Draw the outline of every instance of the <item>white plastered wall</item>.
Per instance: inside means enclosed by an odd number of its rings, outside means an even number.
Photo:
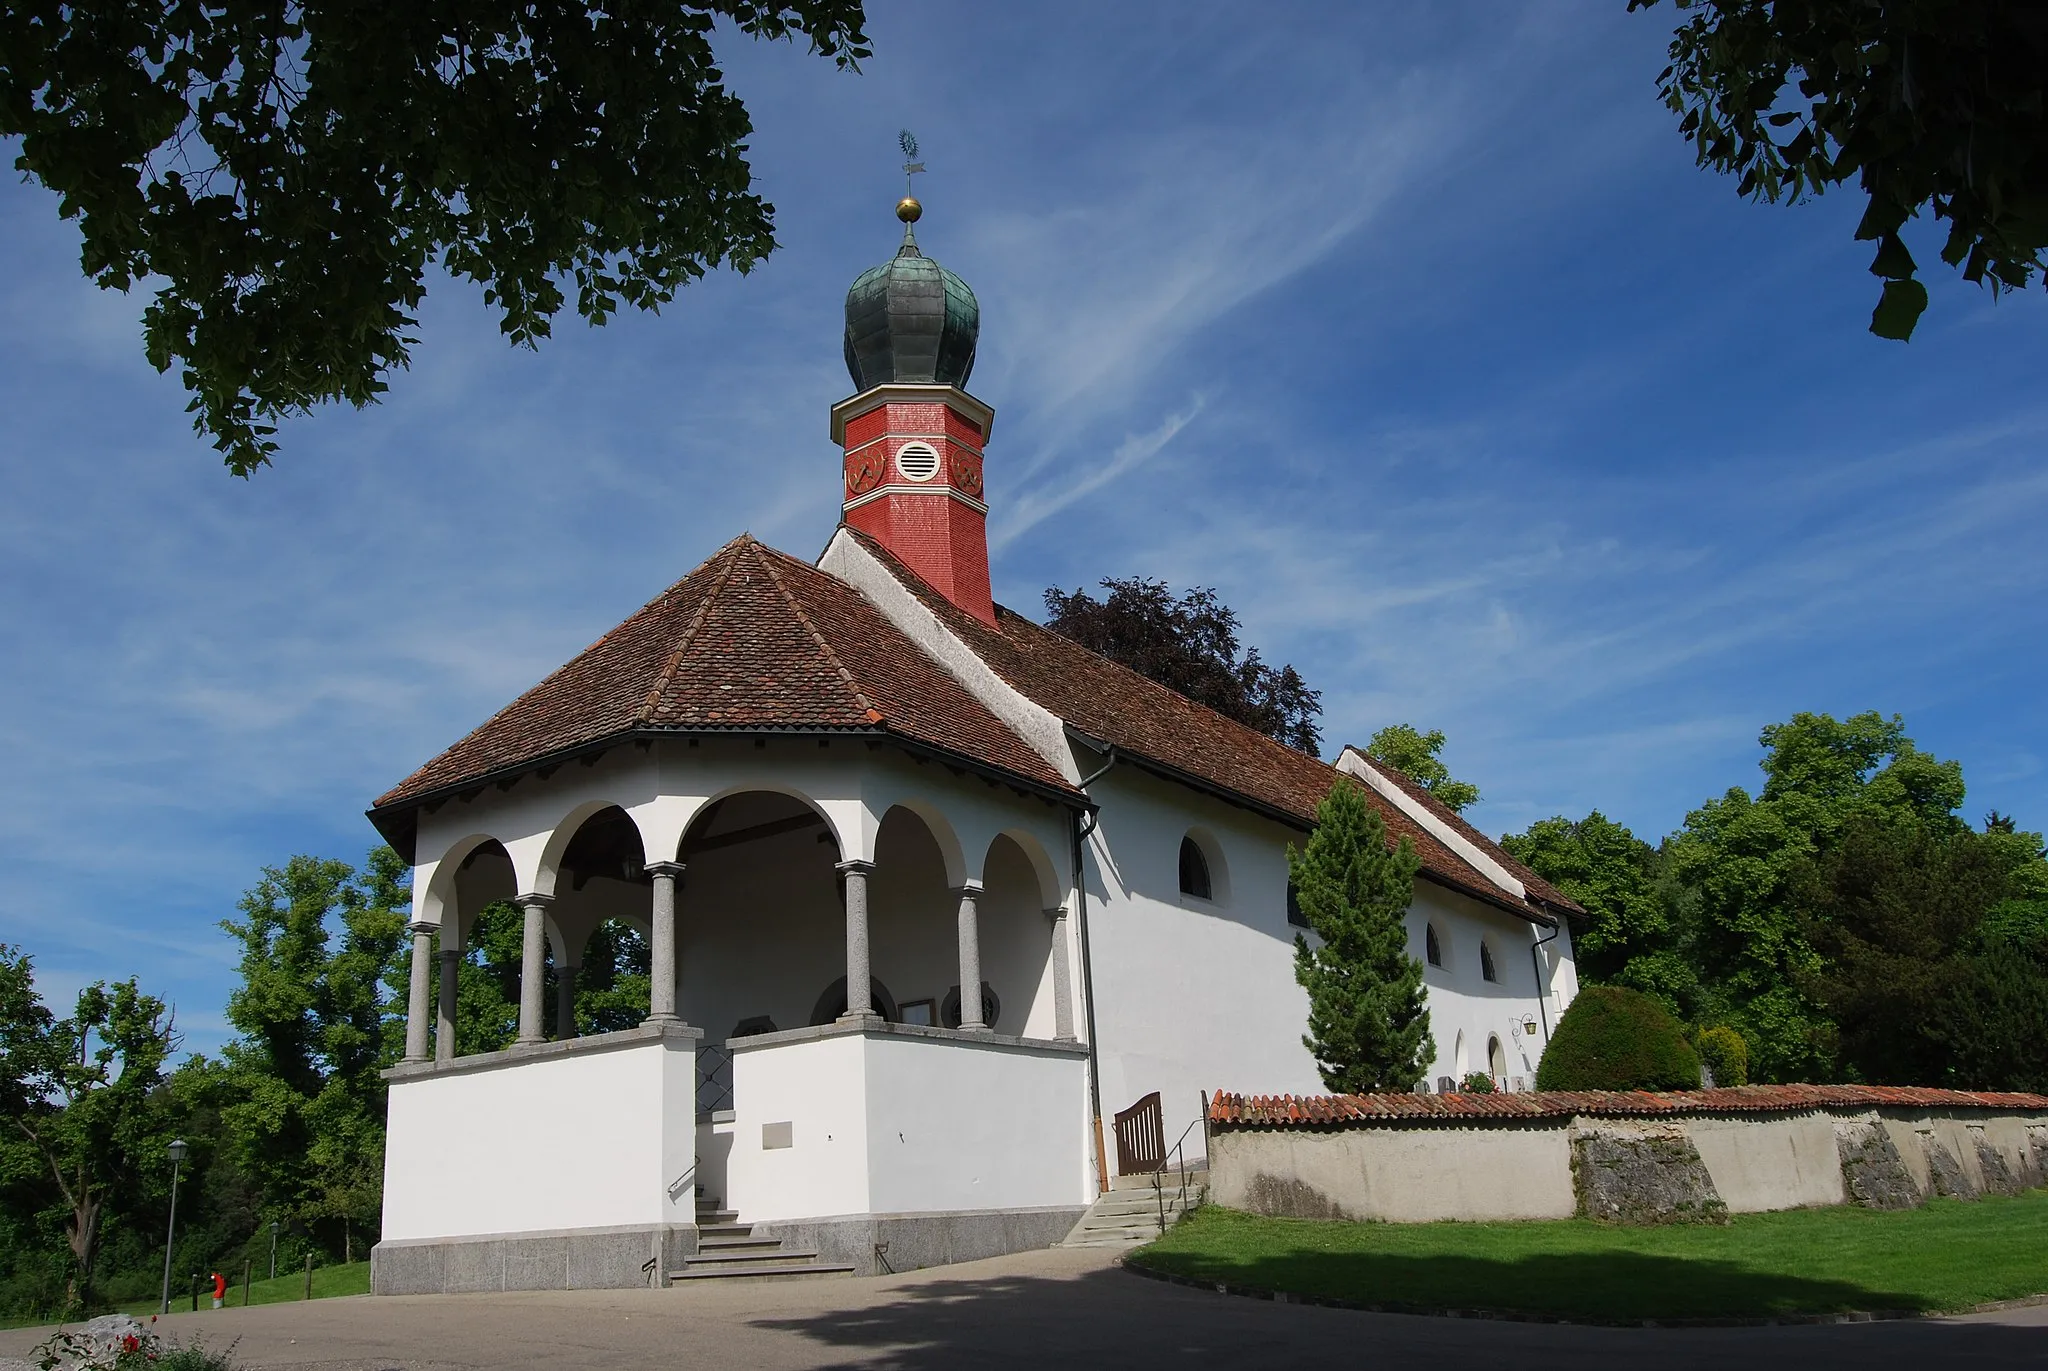
[[[666,1038],[549,1059],[510,1061],[492,1067],[392,1081],[389,1093],[382,1236],[398,1240],[621,1226],[694,1224],[694,1199],[687,1181],[694,1149],[694,1053],[688,1039]]]
[[[1085,1066],[1080,1056],[1033,1047],[932,1036],[838,1033],[797,1041],[744,1040],[735,1049],[732,1142],[724,1161],[725,1202],[752,1222],[1086,1204],[1088,1194],[1084,1116]]]
[[[1313,1059],[1302,1043],[1308,1002],[1294,975],[1294,927],[1286,922],[1286,848],[1305,836],[1224,802],[1122,764],[1091,788],[1102,815],[1088,846],[1090,923],[1105,1116],[1124,1108],[1154,1089],[1161,1092],[1169,1144],[1198,1114],[1201,1090],[1236,1090],[1251,1093],[1325,1093]],[[1484,1069],[1488,1035],[1500,1035],[1512,1075],[1533,1076],[1545,1035],[1573,991],[1567,933],[1542,949],[1556,989],[1540,1007],[1530,946],[1550,930],[1419,878],[1407,920],[1411,955],[1424,961],[1424,925],[1434,921],[1447,952],[1445,969],[1424,968],[1437,1055],[1429,1080],[1452,1074],[1458,1034],[1465,1034],[1473,1070]],[[1219,899],[1205,902],[1178,893],[1178,844],[1190,830],[1198,831],[1211,859]],[[1500,981],[1488,984],[1480,975],[1480,940],[1491,940]]]

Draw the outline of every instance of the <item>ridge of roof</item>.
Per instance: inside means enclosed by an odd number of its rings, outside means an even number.
[[[1108,742],[1139,759],[1151,759],[1183,781],[1192,778],[1222,794],[1242,797],[1252,808],[1287,815],[1303,831],[1313,827],[1315,809],[1339,777],[1358,785],[1383,820],[1391,842],[1406,837],[1422,860],[1423,874],[1468,896],[1546,924],[1553,918],[1534,901],[1517,899],[1395,805],[1321,759],[1296,750],[998,604],[993,628],[960,610],[869,535],[843,524],[841,530],[855,539],[1009,685],[1082,732]],[[1118,699],[1133,699],[1133,708],[1119,712]],[[1481,850],[1490,851],[1497,845],[1480,835]],[[1080,672],[1092,678],[1084,686],[1071,679]]]
[[[730,577],[733,563],[725,554],[745,542],[751,541],[751,535],[744,531],[709,558],[705,565],[719,564],[719,569],[715,581],[700,602],[696,613],[686,627],[645,698],[636,716],[637,722],[647,723],[672,680],[686,652],[707,619],[712,605]]]
[[[823,654],[832,665],[859,705],[875,723],[883,722],[883,717],[820,632],[775,569],[772,558],[764,554],[770,551],[755,543],[758,560],[801,624]]]
[[[1579,914],[1586,913],[1584,907],[1515,857],[1497,840],[1488,837],[1414,778],[1366,749],[1347,743],[1347,748],[1369,758],[1376,769],[1398,786],[1411,798],[1430,810],[1434,816],[1477,845],[1519,880],[1544,903],[1557,906]]]

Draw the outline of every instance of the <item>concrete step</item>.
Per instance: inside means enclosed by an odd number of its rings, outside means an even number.
[[[829,1278],[851,1276],[855,1269],[851,1264],[830,1264],[814,1262],[793,1262],[784,1264],[761,1263],[735,1269],[711,1268],[691,1268],[670,1274],[671,1286],[684,1282],[711,1281],[774,1281]]]
[[[1114,1189],[1098,1198],[1059,1245],[1066,1247],[1126,1247],[1152,1241],[1160,1235],[1163,1227],[1170,1228],[1201,1200],[1201,1194],[1191,1181],[1184,1203],[1177,1176],[1172,1187],[1155,1192],[1148,1183],[1142,1188]]]
[[[737,1211],[699,1207],[696,1214],[696,1221],[700,1229],[709,1226],[730,1225],[738,1219]]]
[[[1134,1190],[1152,1191],[1155,1175],[1162,1189],[1178,1191],[1181,1183],[1181,1173],[1178,1168],[1170,1167],[1165,1171],[1158,1173],[1136,1173],[1112,1177],[1111,1192]],[[1206,1167],[1197,1168],[1191,1167],[1186,1174],[1188,1188],[1192,1191],[1199,1186],[1206,1186],[1208,1174]]]
[[[700,1223],[698,1229],[700,1242],[708,1238],[722,1238],[745,1237],[751,1234],[753,1225],[728,1222]]]
[[[819,1254],[814,1250],[787,1250],[778,1244],[767,1248],[733,1252],[717,1251],[699,1254],[685,1259],[685,1271],[718,1270],[736,1271],[763,1265],[776,1266],[813,1263]]]
[[[779,1238],[740,1236],[716,1236],[706,1237],[700,1234],[699,1253],[706,1255],[713,1254],[742,1253],[765,1251],[774,1252],[782,1250],[782,1242]]]

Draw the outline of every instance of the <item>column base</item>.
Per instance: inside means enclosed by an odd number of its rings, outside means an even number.
[[[680,1024],[684,1021],[679,1013],[671,1012],[651,1012],[643,1018],[642,1024]]]
[[[838,1024],[871,1028],[881,1028],[886,1022],[880,1014],[871,1011],[866,1013],[851,1013],[843,1014],[834,1021]]]

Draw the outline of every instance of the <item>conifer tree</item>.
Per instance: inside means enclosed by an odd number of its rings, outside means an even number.
[[[1299,908],[1321,945],[1296,934],[1296,975],[1310,998],[1309,1033],[1302,1039],[1317,1061],[1325,1086],[1347,1094],[1412,1088],[1436,1054],[1422,982],[1423,964],[1408,953],[1404,917],[1420,862],[1406,838],[1390,850],[1384,824],[1355,783],[1341,778],[1318,807],[1316,828],[1302,851],[1289,850],[1289,869]]]

